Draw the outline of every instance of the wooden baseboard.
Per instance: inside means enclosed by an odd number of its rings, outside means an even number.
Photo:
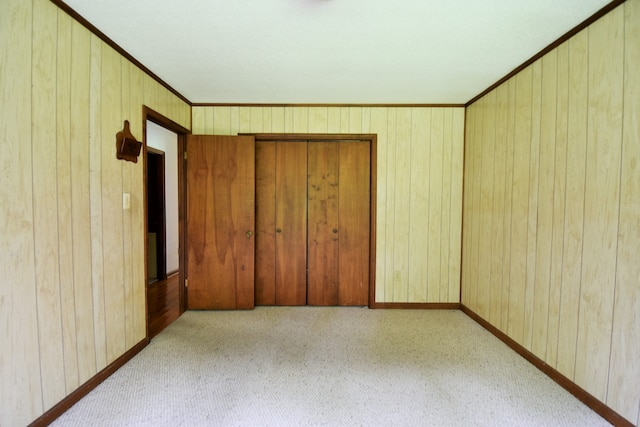
[[[569,392],[609,422],[615,426],[634,427],[634,425],[612,409],[569,379],[553,368],[484,319],[463,304],[460,304],[460,309],[467,315],[511,348],[535,366],[558,384]]]
[[[456,310],[460,309],[460,303],[373,303],[369,308],[376,309],[419,309],[423,310],[426,309],[431,310],[435,309],[446,310]]]
[[[100,384],[131,359],[145,347],[149,344],[149,340],[145,338],[113,362],[90,379],[45,413],[30,424],[29,427],[44,427],[50,424],[81,399]]]

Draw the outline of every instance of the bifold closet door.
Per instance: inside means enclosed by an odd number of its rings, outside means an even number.
[[[339,212],[338,208],[339,198],[339,142],[311,142],[308,147],[308,300],[308,305],[334,306],[339,304],[338,274],[339,260]]]
[[[256,272],[255,285],[256,305],[305,305],[307,297],[306,274],[307,239],[307,144],[300,142],[256,142],[256,231]]]
[[[308,163],[308,305],[336,305],[363,306],[368,304],[369,278],[370,212],[370,144],[366,141],[342,141],[338,142],[309,142]]]

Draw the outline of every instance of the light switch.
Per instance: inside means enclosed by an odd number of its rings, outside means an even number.
[[[131,193],[123,193],[123,210],[129,210],[131,205],[130,194]]]

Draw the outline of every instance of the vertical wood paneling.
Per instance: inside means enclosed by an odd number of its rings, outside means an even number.
[[[205,111],[208,109],[201,107],[193,107],[192,112],[192,132],[195,134],[203,134],[205,131]],[[222,133],[216,132],[217,135]]]
[[[448,302],[460,302],[460,292],[462,234],[462,209],[463,173],[464,127],[465,113],[464,109],[456,109],[453,111],[452,130],[452,137],[451,141],[452,147],[451,167],[449,171],[451,175],[451,207],[449,242],[450,248],[449,265]]]
[[[588,66],[588,35],[586,30],[570,40],[569,61],[569,77],[566,185],[566,197],[562,283],[560,306],[561,310],[558,343],[558,354],[557,369],[568,378],[574,378],[576,336],[578,324],[579,299],[582,262],[585,168],[587,133],[587,102],[588,84],[587,80]]]
[[[146,285],[144,253],[144,246],[146,238],[144,207],[144,169],[140,163],[131,170],[131,218],[133,254],[137,254],[138,261],[133,263],[133,322],[134,342],[140,342],[146,335],[147,314],[146,309]],[[135,118],[139,116],[144,99],[144,86],[143,82],[146,75],[139,68],[130,66],[130,89],[129,94],[130,98],[131,130],[134,135],[142,135],[143,123]],[[189,125],[188,117],[185,125]]]
[[[442,192],[440,213],[441,227],[441,238],[439,242],[435,242],[440,246],[440,271],[441,279],[439,284],[439,301],[445,302],[449,301],[449,287],[444,285],[450,283],[449,272],[449,265],[451,261],[450,245],[451,223],[451,204],[452,176],[451,172],[452,166],[453,124],[453,109],[443,109],[443,115],[442,142],[443,146],[442,159]]]
[[[124,164],[115,158],[114,136],[121,128],[125,119],[130,120],[133,134],[142,138],[141,108],[144,102],[177,122],[190,126],[190,106],[179,100],[48,0],[5,1],[0,4],[0,35],[7,48],[0,64],[0,97],[4,105],[13,106],[0,112],[0,130],[3,141],[20,141],[5,146],[1,154],[4,192],[0,192],[0,231],[3,237],[2,252],[8,256],[0,264],[4,285],[0,291],[0,316],[7,329],[0,337],[0,402],[0,425],[27,425],[142,339],[146,333],[144,266],[143,178],[141,162]],[[132,210],[123,215],[121,199],[123,190],[132,194]]]
[[[640,296],[640,264],[637,257],[640,252],[640,143],[640,79],[637,72],[640,68],[640,1],[625,3],[624,115],[623,120],[619,231],[618,237],[616,283],[613,321],[611,358],[609,366],[609,384],[606,402],[629,420],[633,420],[637,416],[640,405],[640,364],[637,359],[640,352],[640,318],[638,311]]]
[[[569,85],[569,58],[568,41],[557,47],[557,79],[556,102],[555,149],[553,200],[553,219],[551,264],[549,290],[549,299],[546,353],[546,362],[553,367],[557,367],[561,293],[563,285],[563,266],[565,205],[567,174],[567,144]]]
[[[623,8],[618,8],[589,27],[589,87],[587,156],[585,190],[585,222],[578,336],[577,341],[575,382],[604,402],[606,396],[610,350],[616,267],[616,246],[620,198],[620,176],[622,125],[624,53]]]
[[[58,217],[60,293],[62,322],[65,387],[66,393],[70,393],[80,385],[78,377],[78,365],[76,321],[74,294],[73,265],[73,242],[71,160],[70,138],[71,96],[71,26],[72,20],[68,15],[58,10],[57,17],[58,23],[57,46],[57,82],[56,86],[57,100],[56,110],[57,144],[57,195]]]
[[[341,109],[338,107],[328,107],[327,112],[327,133],[339,133],[340,131]]]
[[[637,315],[638,279],[637,254],[640,250],[638,168],[640,128],[640,75],[636,72],[640,64],[640,6],[638,2],[626,2],[565,42],[494,91],[467,108],[467,149],[465,167],[463,302],[520,344],[633,423],[638,423],[640,370],[637,366],[639,319]],[[503,224],[504,243],[500,251],[494,234],[489,259],[493,264],[489,284],[481,273],[475,290],[474,276],[482,270],[487,243],[482,241],[483,215],[485,178],[484,169],[490,154],[484,153],[495,130],[493,183],[494,204],[492,230],[495,235],[496,221]],[[501,291],[499,297],[494,291],[494,273],[502,263]],[[484,312],[482,299],[473,300],[484,293],[491,297],[489,316]],[[500,99],[506,85],[506,112],[501,112]],[[502,129],[506,129],[506,146],[504,157],[501,151]],[[487,119],[493,107],[497,109],[494,123]],[[498,321],[493,311],[494,304],[500,305]],[[501,188],[506,188],[504,200],[500,200]],[[479,259],[473,256],[479,246]]]
[[[428,278],[426,300],[440,301],[440,291],[442,287],[441,272],[441,256],[442,226],[442,191],[444,167],[443,163],[444,123],[444,114],[442,108],[434,108],[431,112],[430,129],[429,142],[429,156],[428,161],[429,165],[428,194],[428,222],[427,226],[428,236],[426,271]]]
[[[467,258],[469,273],[464,286],[468,287],[467,291],[467,299],[469,306],[476,310],[477,308],[478,286],[478,273],[479,241],[478,236],[480,229],[480,213],[479,215],[480,197],[481,167],[480,149],[482,142],[482,112],[484,107],[481,101],[472,110],[475,126],[470,132],[474,132],[473,139],[478,142],[470,145],[469,157],[465,159],[470,163],[470,173],[478,178],[468,180],[470,197],[468,201],[470,209],[469,252]]]
[[[32,110],[35,119],[32,124],[34,236],[40,353],[47,356],[40,358],[42,372],[51,372],[42,378],[42,397],[45,410],[51,407],[65,395],[65,384],[63,352],[63,334],[61,324],[61,301],[58,236],[56,141],[56,60],[57,18],[55,6],[44,0],[35,1],[33,27]]]
[[[512,211],[513,203],[513,193],[512,189],[514,170],[514,151],[515,129],[516,83],[516,79],[510,79],[507,83],[507,105],[506,138],[506,166],[504,187],[505,195],[505,206],[503,254],[503,284],[501,294],[501,319],[499,327],[502,332],[507,333],[509,322],[509,300],[511,280],[510,272],[511,258]]]
[[[280,133],[284,132],[285,126],[285,107],[275,107],[271,108],[272,114],[272,132],[276,133]]]
[[[549,290],[551,253],[554,189],[556,110],[557,101],[556,97],[557,75],[557,51],[553,51],[542,59],[542,80],[541,105],[538,186],[537,193],[539,197],[537,217],[536,248],[531,330],[531,352],[545,361],[546,354]]]
[[[508,86],[503,83],[496,91],[494,124],[495,122],[495,134],[493,178],[493,201],[492,205],[491,248],[490,268],[491,290],[489,305],[489,318],[492,323],[499,325],[501,321],[501,306],[503,287],[503,268],[504,222],[504,209],[505,189],[504,185],[506,165],[506,139],[507,135],[506,128]]]
[[[524,314],[526,283],[526,263],[528,227],[529,183],[529,169],[531,146],[532,67],[530,66],[516,76],[516,93],[513,178],[512,190],[511,259],[509,298],[508,333],[519,343],[523,344],[524,332]]]
[[[309,110],[309,129],[308,127],[310,133],[328,133],[328,114],[327,107],[310,107]]]
[[[491,242],[493,199],[492,183],[494,171],[495,119],[495,91],[483,100],[481,113],[483,122],[482,143],[476,148],[480,154],[479,211],[478,256],[477,261],[478,265],[477,292],[477,312],[484,317],[488,317],[489,313],[491,291],[493,287],[491,276]]]
[[[532,100],[531,111],[532,115],[531,120],[531,150],[529,160],[529,187],[527,249],[525,295],[524,320],[524,345],[527,349],[531,349],[531,343],[533,331],[533,313],[535,280],[537,219],[538,209],[538,184],[539,162],[541,99],[541,60],[537,60],[532,66]]]
[[[412,110],[408,108],[400,108],[397,113],[397,126],[396,155],[395,160],[396,164],[395,177],[395,210],[394,257],[393,261],[394,267],[394,276],[393,301],[409,301],[410,271],[409,259],[410,249],[409,243],[411,218],[409,209],[411,197],[410,185],[411,173]]]
[[[102,153],[102,169],[103,177],[110,177],[102,181],[102,215],[103,237],[104,291],[107,363],[111,363],[125,351],[124,340],[125,335],[124,318],[123,241],[122,186],[122,162],[116,159],[111,142],[113,137],[113,130],[122,127],[121,116],[121,57],[111,48],[103,46],[102,51],[101,107]]]
[[[91,67],[90,84],[90,124],[89,157],[90,183],[91,234],[93,309],[95,336],[96,368],[98,372],[107,365],[105,317],[104,291],[103,236],[102,209],[102,152],[101,109],[102,43],[96,36],[90,35],[91,42],[90,63]]]
[[[377,160],[377,178],[378,182],[376,198],[379,206],[387,206],[389,202],[388,199],[389,195],[386,184],[388,177],[388,170],[389,162],[386,155],[388,140],[388,108],[373,108],[371,114],[371,132],[377,134],[377,141],[378,145],[377,150],[378,155]],[[376,262],[376,279],[382,283],[388,283],[386,267],[386,262]],[[387,212],[386,209],[378,209],[376,213],[376,218],[377,222],[376,227],[377,230],[385,230],[386,216]],[[378,232],[376,236],[376,248],[386,248],[387,243],[386,238],[386,232]],[[385,295],[384,297],[385,286],[376,286],[376,290],[375,301],[385,301]],[[339,111],[337,108],[329,108],[329,120],[331,120],[332,112]],[[329,124],[329,132],[333,128]]]
[[[74,59],[90,57],[90,33],[80,24],[74,21],[72,27],[71,96],[70,127],[72,200],[73,242],[73,257],[76,322],[79,382],[83,383],[96,373],[96,357],[93,306],[91,230],[90,196],[89,133],[89,118],[88,109],[90,97],[90,61]]]
[[[0,63],[0,101],[2,105],[13,107],[0,109],[0,140],[4,141],[0,156],[3,183],[0,187],[0,247],[3,255],[0,259],[0,273],[4,282],[0,289],[0,324],[7,325],[0,335],[0,399],[3,407],[12,410],[0,410],[0,425],[26,425],[43,411],[41,377],[37,374],[40,369],[40,354],[38,338],[33,222],[31,122],[32,118],[31,75],[32,55],[24,53],[32,50],[32,1],[11,0],[0,3],[0,38],[3,44],[3,59]]]
[[[225,135],[231,135],[231,107],[213,107],[213,109],[206,109],[208,110],[212,110],[213,116],[213,130],[214,134]]]
[[[384,301],[393,301],[394,289],[396,285],[396,280],[400,281],[400,276],[396,273],[394,268],[395,228],[395,187],[396,165],[397,119],[397,109],[389,109],[388,114],[388,135],[386,155],[387,161],[387,175],[385,183],[387,196],[387,202],[384,207],[385,211],[385,224],[384,229],[386,245],[384,251],[385,274],[384,279],[385,284]]]
[[[133,211],[131,208],[122,212],[123,222],[123,250],[122,254],[123,258],[123,281],[124,303],[125,348],[130,348],[138,342],[135,339],[135,326],[134,322],[135,316],[135,303],[133,290],[134,276],[134,268],[133,263],[126,262],[127,259],[134,259],[138,253],[133,246],[137,236],[132,229],[132,217]],[[127,60],[123,60],[121,66],[121,106],[122,116],[132,118],[130,95],[131,93],[131,75],[130,68],[134,66]],[[122,193],[137,194],[133,190],[132,175],[135,171],[137,165],[131,162],[122,162]],[[143,136],[139,133],[137,133],[139,139]]]
[[[429,285],[429,274],[437,260],[429,256],[428,248],[430,243],[429,206],[430,188],[431,150],[430,126],[431,118],[431,111],[416,108],[411,111],[411,136],[410,147],[408,151],[410,164],[409,170],[411,174],[409,181],[410,185],[408,246],[409,253],[408,282],[408,300],[422,302],[427,301],[427,297]]]
[[[473,229],[471,222],[473,211],[471,201],[474,193],[471,189],[471,176],[474,171],[471,164],[473,159],[472,152],[475,142],[470,133],[476,129],[475,122],[477,103],[466,109],[465,119],[466,123],[465,130],[465,139],[464,150],[465,168],[466,172],[463,176],[464,183],[463,190],[464,210],[463,214],[462,253],[462,262],[464,266],[461,279],[461,302],[470,308],[470,301],[469,290],[471,287],[471,238],[471,232]]]
[[[346,107],[194,107],[194,130],[201,118],[213,113],[214,133],[234,134],[234,113],[238,118],[238,127],[247,128],[252,132],[376,133],[378,137],[378,170],[377,219],[377,247],[382,248],[378,254],[376,268],[376,302],[455,302],[459,300],[460,280],[462,177],[462,153],[465,111],[461,108],[443,109],[423,108]],[[221,128],[220,123],[230,122],[232,126]],[[438,117],[433,122],[432,113]]]

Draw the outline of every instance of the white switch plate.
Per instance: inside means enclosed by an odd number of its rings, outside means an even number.
[[[123,210],[129,210],[130,208],[131,202],[130,197],[130,193],[123,193]]]

